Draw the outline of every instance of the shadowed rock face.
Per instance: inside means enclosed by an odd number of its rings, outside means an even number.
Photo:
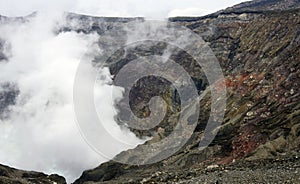
[[[5,40],[1,39],[1,36],[0,39],[0,63],[2,62],[6,62],[10,56],[10,46]]]
[[[52,184],[56,183],[57,184],[66,184],[66,182],[64,178],[60,176],[56,175],[48,175],[41,173],[35,172],[23,171],[11,168],[6,166],[0,165],[0,183],[7,184],[24,184],[35,183]]]
[[[185,26],[201,36],[210,46],[219,61],[224,74],[227,91],[227,105],[224,119],[217,136],[207,149],[199,151],[198,146],[203,134],[210,111],[210,94],[206,95],[201,102],[201,108],[197,126],[192,137],[186,145],[173,156],[161,162],[145,166],[132,166],[116,163],[112,161],[105,163],[94,169],[85,172],[75,183],[152,183],[162,183],[173,182],[184,183],[200,181],[220,183],[219,179],[231,177],[245,178],[237,181],[251,182],[284,182],[299,183],[300,119],[300,93],[299,89],[300,81],[300,20],[299,1],[260,0],[243,3],[207,16],[194,18],[182,17],[168,19],[173,23]],[[155,140],[148,141],[159,141],[170,133],[176,121],[170,117],[180,111],[179,106],[180,100],[168,82],[157,78],[149,77],[139,81],[131,92],[131,107],[137,116],[141,117],[149,115],[148,100],[158,93],[167,103],[167,115],[162,123],[157,127],[149,131],[141,131],[131,130],[138,136],[153,135]],[[144,19],[100,18],[71,14],[66,16],[68,23],[57,28],[56,32],[73,31],[84,33],[97,33],[100,37],[98,47],[110,47],[110,45],[123,43],[126,38],[122,37],[125,25],[132,22],[141,23]],[[150,54],[163,55],[166,45],[159,43],[151,43],[128,51],[120,50],[111,57],[106,64],[110,69],[110,73],[114,74],[128,62],[137,57]],[[172,59],[177,60],[190,73],[199,93],[207,88],[207,80],[201,71],[195,72],[195,66],[191,58],[182,53],[171,55]],[[106,40],[102,36],[105,31],[111,33],[119,39]],[[123,109],[122,102],[116,107],[120,110],[119,117],[128,109]],[[128,157],[127,152],[122,152],[121,156]],[[233,180],[223,180],[229,183],[238,182]],[[291,173],[287,168],[291,168],[296,173]],[[14,175],[6,175],[6,178],[13,178]],[[95,58],[96,65],[98,60]],[[118,122],[123,126],[122,122]]]
[[[15,105],[17,96],[18,96],[19,92],[19,91],[15,85],[8,83],[3,83],[5,84],[0,84],[0,119],[3,119],[8,117],[9,116],[10,106]]]
[[[0,39],[0,62],[7,59],[7,58],[4,53],[4,41]]]

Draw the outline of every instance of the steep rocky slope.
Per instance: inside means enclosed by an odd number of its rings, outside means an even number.
[[[228,170],[228,174],[241,179],[231,180],[226,180],[226,173],[223,177],[225,182],[264,182],[279,182],[278,177],[273,177],[275,173],[284,173],[281,178],[283,182],[299,183],[299,150],[300,146],[299,127],[299,98],[300,70],[299,66],[300,56],[299,40],[300,26],[300,15],[297,2],[291,6],[279,8],[281,10],[267,11],[263,8],[256,11],[244,11],[243,4],[216,14],[200,18],[171,18],[170,21],[187,27],[203,37],[207,41],[217,57],[225,75],[227,91],[227,104],[225,118],[217,136],[207,149],[200,152],[197,148],[205,127],[202,123],[207,120],[210,109],[210,100],[208,95],[203,99],[200,113],[199,124],[188,144],[175,155],[159,163],[145,166],[130,166],[110,162],[103,164],[97,168],[86,172],[75,183],[95,182],[122,183],[126,182],[130,183],[173,182],[196,182],[191,177],[197,178],[201,181],[217,182],[218,177],[209,178],[210,176],[219,173],[221,179],[223,170]],[[133,99],[152,96],[147,89],[147,85],[138,84],[146,89],[138,89]],[[160,126],[165,130],[161,138],[168,135],[173,126],[167,119],[168,124]],[[111,65],[111,72],[116,71],[125,64],[123,59],[116,65]],[[181,61],[190,69],[193,65],[189,59],[181,56]],[[251,161],[259,166],[252,170],[256,176],[242,174],[251,171]],[[160,95],[167,101],[174,97],[166,92]],[[205,78],[199,74],[193,82],[200,81],[205,85]],[[295,173],[289,176],[290,171],[286,168],[295,169]],[[136,108],[137,114],[142,113],[146,110]],[[164,45],[157,45],[156,48],[164,49]],[[282,1],[272,1],[274,6]],[[263,2],[257,1],[257,8]],[[279,166],[272,170],[272,164]],[[156,80],[149,78],[148,80],[154,83]],[[256,179],[264,176],[266,180]],[[209,179],[201,180],[206,175]],[[176,100],[170,102],[177,104]],[[235,167],[240,168],[236,172]],[[266,7],[272,6],[267,3]],[[137,132],[138,136],[142,132]]]

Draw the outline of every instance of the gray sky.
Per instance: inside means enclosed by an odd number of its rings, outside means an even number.
[[[103,16],[143,16],[149,18],[159,19],[168,17],[169,16],[197,16],[209,13],[243,2],[243,0],[172,0],[174,1],[168,0],[47,0],[49,1],[43,0],[0,0],[0,14],[8,16],[20,16],[29,14],[34,11],[39,11],[56,12],[67,11],[85,14]]]

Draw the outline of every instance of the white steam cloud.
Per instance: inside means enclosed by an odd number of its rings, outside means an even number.
[[[10,107],[10,111],[9,118],[0,120],[0,163],[21,169],[41,171],[48,173],[56,173],[65,176],[69,182],[79,177],[84,170],[94,168],[107,159],[94,152],[83,139],[75,122],[75,115],[73,109],[73,101],[72,94],[74,78],[78,64],[81,58],[86,52],[87,47],[98,39],[97,35],[92,34],[88,35],[72,32],[61,33],[57,35],[52,32],[57,21],[62,21],[61,16],[52,16],[39,14],[29,22],[21,24],[19,23],[11,23],[0,26],[0,37],[10,44],[9,58],[7,62],[0,62],[0,84],[9,82],[16,85],[20,92],[17,98],[16,104]],[[102,117],[101,121],[107,124],[109,129],[116,135],[124,140],[128,139],[132,143],[136,145],[143,142],[137,138],[127,130],[121,130],[118,125],[114,122],[113,116],[116,114],[113,107],[113,98],[106,98],[111,96],[112,87],[106,84],[111,78],[109,72],[106,72],[106,78],[96,84],[95,92],[97,101],[96,105],[106,111],[106,116]],[[104,147],[111,146],[109,140],[101,140]],[[119,153],[112,151],[110,157]],[[129,149],[130,147],[122,149]]]

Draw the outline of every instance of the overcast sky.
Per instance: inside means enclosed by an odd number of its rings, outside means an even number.
[[[197,16],[209,13],[243,2],[243,0],[168,0],[46,0],[0,0],[0,14],[8,16],[23,16],[35,11],[42,11],[53,12],[66,11],[99,16],[143,16],[149,18],[158,19],[165,18],[169,16]]]

